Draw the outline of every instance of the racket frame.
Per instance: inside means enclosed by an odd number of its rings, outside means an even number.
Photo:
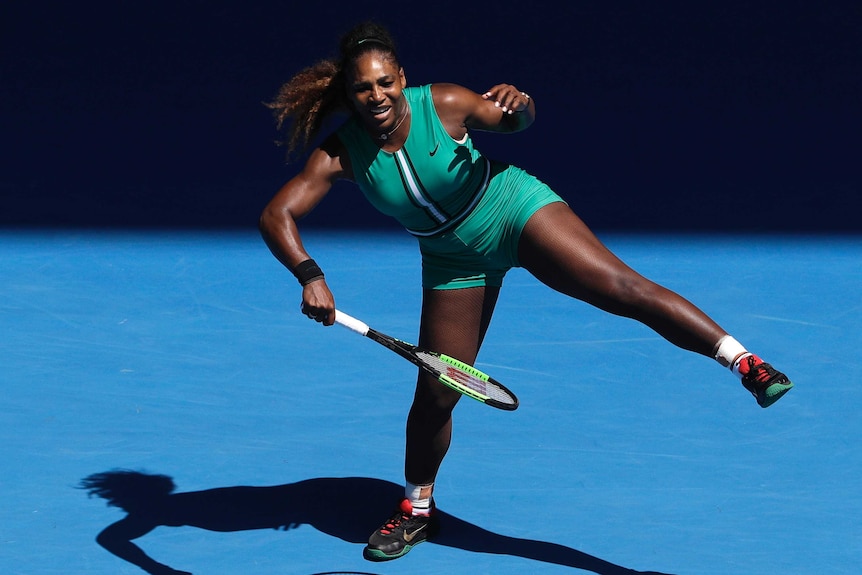
[[[517,409],[519,405],[519,399],[510,390],[487,374],[466,363],[460,361],[447,355],[426,349],[395,338],[372,328],[363,322],[336,309],[335,322],[382,345],[436,378],[441,383],[461,394],[495,408],[510,411]],[[470,388],[427,364],[419,357],[420,353],[435,357],[444,363],[458,369],[462,370],[475,377],[496,386],[512,398],[512,403],[505,403],[486,396]]]

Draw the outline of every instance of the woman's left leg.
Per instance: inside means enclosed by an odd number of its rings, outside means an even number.
[[[546,205],[530,217],[522,232],[519,245],[519,263],[541,281],[556,290],[614,314],[640,321],[677,346],[713,358],[736,374],[745,388],[752,393],[761,407],[768,407],[784,395],[793,385],[785,375],[747,350],[701,310],[681,296],[645,278],[630,268],[601,243],[575,213],[566,204],[558,202]]]
[[[631,318],[647,325],[675,345],[708,356],[712,354],[718,341],[727,334],[718,324],[690,302],[679,295],[645,278],[623,262],[606,247],[568,206],[558,202],[543,207],[530,218],[523,230],[519,245],[519,257],[521,265],[549,287],[614,314]]]

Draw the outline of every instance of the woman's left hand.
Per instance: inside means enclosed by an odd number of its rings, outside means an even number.
[[[517,112],[522,112],[528,108],[531,99],[529,95],[519,90],[514,86],[507,84],[499,84],[482,94],[483,99],[495,101],[495,106],[500,108],[504,113],[511,114]]]

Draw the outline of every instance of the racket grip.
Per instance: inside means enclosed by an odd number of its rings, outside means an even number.
[[[369,326],[363,322],[343,312],[336,310],[335,313],[335,322],[363,336],[367,335],[369,330]]]

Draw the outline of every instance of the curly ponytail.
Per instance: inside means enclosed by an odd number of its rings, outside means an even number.
[[[327,116],[345,106],[343,76],[340,66],[334,60],[323,60],[300,71],[281,87],[273,101],[265,105],[271,109],[276,120],[276,129],[286,132],[286,137],[282,143],[286,145],[289,156],[298,150],[304,151],[317,134]]]

